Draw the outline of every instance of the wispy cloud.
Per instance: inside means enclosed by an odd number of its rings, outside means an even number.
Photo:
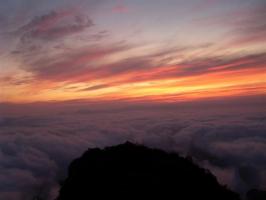
[[[266,36],[266,26],[265,22],[266,14],[265,16],[266,10],[266,5],[264,1],[256,1],[256,2],[248,4],[239,5],[239,7],[235,9],[231,10],[231,9],[227,10],[221,15],[216,15],[205,17],[201,20],[197,19],[200,23],[202,25],[207,27],[211,27],[215,29],[223,29],[227,31],[222,36],[227,38],[223,40],[228,42],[227,43],[229,49],[236,45],[239,46],[243,46],[256,45],[261,43],[265,43],[266,39],[265,34]]]
[[[117,96],[121,92],[135,98],[136,89],[141,89],[150,95],[155,95],[156,91],[162,95],[179,95],[185,91],[179,91],[170,84],[168,90],[165,82],[169,81],[189,88],[202,89],[203,85],[207,88],[215,88],[220,91],[228,86],[236,86],[238,81],[239,88],[243,83],[243,79],[246,79],[247,84],[254,85],[255,74],[261,73],[258,85],[258,91],[263,82],[262,75],[266,66],[265,55],[263,47],[256,48],[256,45],[263,46],[265,27],[265,2],[257,0],[253,3],[236,3],[232,5],[227,2],[204,0],[200,0],[195,4],[180,2],[180,6],[189,11],[196,6],[207,6],[206,13],[197,12],[181,20],[173,21],[178,14],[165,4],[149,4],[159,14],[167,8],[171,17],[163,24],[156,24],[157,30],[151,25],[149,20],[154,19],[153,12],[143,13],[143,9],[149,5],[145,4],[140,8],[137,3],[120,1],[105,3],[102,10],[113,8],[118,12],[127,12],[129,8],[133,8],[147,19],[140,23],[138,16],[126,15],[122,18],[117,15],[107,14],[98,9],[99,13],[92,15],[92,11],[86,12],[86,8],[60,7],[52,6],[44,12],[37,12],[15,30],[15,48],[11,48],[10,53],[6,56],[8,61],[12,60],[16,62],[15,66],[17,74],[11,77],[17,80],[14,91],[28,93],[31,89],[41,94],[40,99],[47,95],[47,99],[79,95],[83,97],[89,92],[102,96],[106,94],[108,98],[112,95]],[[217,77],[220,72],[220,77],[226,73],[236,75],[235,79],[225,77],[223,85],[220,81],[220,89],[213,79],[213,74]],[[0,78],[7,86],[12,84],[10,73]],[[202,25],[201,20],[191,26],[191,20],[195,18],[204,20]],[[6,89],[7,97],[11,93],[10,86]],[[201,83],[197,80],[202,77],[208,80]],[[67,86],[71,87],[76,86],[74,90],[66,90]],[[131,23],[133,35],[127,33],[128,28],[131,32]],[[143,32],[134,32],[135,27]],[[192,33],[197,30],[198,34],[194,37]],[[212,28],[212,34],[206,33]],[[186,93],[198,92],[193,90]],[[120,22],[113,23],[116,19]],[[94,5],[95,1],[89,1]],[[82,5],[88,5],[84,1]],[[27,85],[24,89],[21,85]],[[75,94],[69,94],[75,91]],[[104,18],[108,16],[108,20]]]
[[[103,48],[95,46],[91,46],[76,50],[68,52],[63,53],[60,55],[56,55],[48,58],[45,56],[41,56],[39,59],[31,61],[32,60],[27,60],[28,64],[24,69],[31,72],[35,75],[37,79],[46,80],[51,80],[57,82],[64,81],[68,82],[82,80],[87,77],[87,78],[95,76],[96,72],[100,73],[102,71],[101,67],[94,66],[96,65],[93,63],[111,54],[123,51],[127,47],[118,44],[111,47],[107,47]],[[114,70],[110,68],[109,70]]]
[[[71,11],[53,11],[47,14],[42,16],[38,16],[34,18],[28,23],[17,30],[15,34],[21,35],[21,42],[26,43],[34,39],[52,40],[57,39],[61,39],[67,36],[77,33],[81,32],[90,27],[93,26],[93,21],[86,16],[82,15],[70,10]]]
[[[235,39],[237,44],[241,44],[242,45],[246,44],[259,43],[266,42],[266,25],[265,21],[266,15],[266,4],[262,2],[262,4],[249,11],[242,13],[241,18],[239,15],[239,21],[235,22],[235,33],[237,34],[238,38]]]

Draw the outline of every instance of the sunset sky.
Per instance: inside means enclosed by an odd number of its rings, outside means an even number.
[[[0,0],[0,200],[26,200],[35,199],[54,200],[58,195],[60,184],[66,178],[68,166],[72,160],[81,156],[88,148],[112,146],[128,141],[177,153],[183,156],[192,157],[195,162],[215,175],[220,183],[244,196],[248,190],[256,188],[266,190],[266,0]]]
[[[150,0],[14,0],[0,1],[0,97],[0,102],[13,102],[18,103],[42,101],[60,101],[82,99],[95,101],[102,100],[127,100],[182,101],[212,97],[259,95],[266,94],[266,0]]]

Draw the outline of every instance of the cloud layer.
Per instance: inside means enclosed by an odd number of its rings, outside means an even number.
[[[121,143],[127,140],[171,151],[177,151],[184,155],[190,155],[202,165],[208,168],[217,176],[219,181],[228,185],[233,189],[242,192],[254,187],[266,187],[266,157],[265,153],[266,147],[265,105],[262,97],[258,97],[259,101],[251,103],[242,98],[242,105],[237,105],[239,100],[233,102],[214,102],[193,104],[165,105],[117,105],[113,104],[105,106],[72,102],[66,104],[32,105],[17,106],[10,108],[5,104],[0,124],[1,129],[0,174],[0,188],[1,198],[8,200],[30,198],[35,195],[40,195],[48,199],[55,195],[58,182],[65,177],[66,168],[71,160],[79,155],[89,147],[102,147]],[[27,114],[28,109],[35,110]],[[208,110],[205,109],[208,104]]]

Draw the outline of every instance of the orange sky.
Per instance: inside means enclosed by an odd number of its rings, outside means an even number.
[[[6,23],[4,32],[9,34],[2,34],[0,38],[0,56],[1,60],[0,73],[0,102],[12,102],[19,103],[41,101],[61,101],[77,99],[100,100],[132,100],[136,99],[160,101],[182,101],[212,97],[266,94],[266,31],[264,26],[265,6],[261,1],[256,1],[252,4],[246,4],[240,1],[236,5],[232,5],[227,2],[220,3],[216,1],[209,5],[203,0],[196,0],[200,4],[182,3],[183,8],[186,12],[176,13],[180,5],[174,3],[171,9],[168,4],[151,5],[158,15],[158,21],[154,20],[155,12],[145,12],[146,2],[141,9],[136,2],[128,1],[122,5],[114,3],[107,3],[99,5],[93,11],[84,3],[84,7],[47,3],[44,10],[40,11],[34,10],[25,16],[18,18],[22,13],[21,9],[15,8],[14,13],[3,13],[4,19],[2,23]]]

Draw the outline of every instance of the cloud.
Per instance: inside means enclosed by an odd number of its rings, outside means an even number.
[[[262,52],[262,53],[251,54],[245,55],[241,55],[233,58],[229,56],[228,57],[224,56],[224,57],[220,56],[216,57],[202,58],[193,60],[189,60],[179,64],[184,65],[183,73],[193,74],[194,73],[215,72],[219,71],[236,70],[241,70],[250,68],[254,69],[255,68],[264,68],[266,64],[266,54]]]
[[[128,13],[129,11],[128,7],[127,7],[124,5],[117,5],[113,7],[112,10],[113,13]]]
[[[108,57],[131,50],[135,47],[118,42],[113,44],[101,45],[89,45],[86,47],[75,49],[66,50],[61,53],[55,53],[51,55],[37,55],[34,59],[27,57],[24,60],[25,64],[24,69],[34,75],[38,79],[45,80],[73,82],[84,82],[117,77],[116,83],[105,83],[106,86],[111,85],[117,85],[125,83],[148,81],[171,78],[194,77],[200,75],[212,73],[250,69],[256,69],[265,68],[266,62],[266,54],[262,52],[235,55],[203,56],[196,58],[183,59],[174,63],[168,64],[169,61],[173,62],[171,58],[181,56],[188,51],[190,51],[192,47],[177,48],[154,52],[144,56],[137,56],[135,55],[120,59],[114,62],[98,62]],[[199,46],[193,48],[208,48],[209,46]]]
[[[96,85],[85,88],[80,90],[81,91],[91,91],[103,89],[111,86],[108,84],[98,84],[100,85]]]
[[[219,13],[224,2],[213,0],[207,0],[198,7],[195,8],[198,10],[209,9],[216,4],[218,11],[210,16],[195,19],[198,25],[203,26],[207,28],[211,28],[215,30],[223,29],[225,33],[221,33],[221,41],[216,42],[228,48],[234,48],[240,46],[244,46],[257,45],[266,42],[266,27],[265,20],[266,6],[265,1],[257,0],[253,2],[245,2],[247,3],[240,2],[236,2],[238,6],[234,9],[224,9],[223,14]],[[216,8],[212,8],[213,10]],[[227,2],[230,3],[230,1]]]
[[[38,55],[34,58],[26,56],[22,58],[25,64],[22,69],[33,75],[32,79],[41,80],[47,80],[55,82],[79,83],[108,78],[121,76],[121,78],[129,74],[144,72],[156,65],[152,64],[152,60],[147,57],[135,57],[123,59],[113,62],[107,62],[101,65],[101,61],[107,58],[131,49],[130,45],[118,43],[114,43],[104,47],[99,45],[90,45],[76,49],[64,50],[63,52],[50,55]],[[117,82],[105,84],[105,86],[118,85],[119,81]]]
[[[236,9],[224,11],[223,15],[219,15],[206,18],[204,18],[201,25],[208,26],[213,27],[211,28],[218,29],[223,28],[227,31],[223,37],[226,37],[226,41],[225,43],[228,47],[241,46],[258,45],[256,44],[264,43],[266,39],[265,35],[266,31],[265,16],[266,18],[266,6],[265,1],[258,0],[248,4],[239,4],[240,6]]]
[[[67,36],[77,33],[81,32],[90,27],[94,25],[91,19],[84,15],[74,13],[74,11],[52,11],[45,15],[33,18],[30,22],[19,28],[16,32],[16,34],[21,35],[21,42],[26,43],[33,39],[52,40],[57,39],[61,39]]]
[[[239,36],[235,39],[235,43],[243,45],[248,44],[252,44],[257,43],[266,42],[266,25],[265,21],[266,15],[266,6],[265,2],[262,2],[261,4],[254,8],[242,13],[242,18],[238,18],[239,20],[234,22],[236,36]]]
[[[80,49],[76,49],[72,51],[68,51],[64,52],[59,55],[53,55],[50,57],[42,56],[35,60],[24,60],[29,64],[25,66],[25,70],[30,72],[34,74],[37,79],[45,80],[62,81],[70,81],[68,82],[77,81],[81,81],[84,79],[88,79],[92,77],[96,76],[96,74],[103,73],[102,67],[98,67],[94,63],[99,60],[107,56],[123,51],[127,47],[119,44],[115,44],[110,47],[102,47],[94,46],[84,47]]]
[[[29,76],[16,77],[15,75],[8,75],[10,76],[6,76],[0,77],[0,82],[3,86],[6,85],[13,85],[17,86],[24,85],[28,84],[32,82],[32,78]]]
[[[157,66],[152,64],[152,62],[147,59],[146,62],[147,63],[143,62],[135,66],[139,66],[138,69],[133,67],[132,70],[136,69],[136,73],[139,76],[129,76],[125,82],[132,82],[147,81],[167,79],[171,78],[194,77],[201,75],[221,72],[242,70],[249,69],[260,69],[265,68],[266,64],[266,53],[258,53],[256,54],[241,55],[236,57],[228,56],[223,56],[205,57],[193,59],[185,60],[175,64],[169,65],[165,65]],[[126,62],[123,66],[128,66]]]
[[[254,101],[243,98],[230,102],[218,102],[164,105],[130,105],[121,103],[101,105],[81,102],[17,105],[8,109],[8,105],[5,105],[1,116],[0,157],[0,194],[8,200],[23,199],[24,195],[29,199],[43,190],[42,197],[51,197],[56,191],[58,181],[64,178],[68,164],[72,159],[80,155],[89,147],[101,147],[121,143],[127,140],[144,144],[152,147],[156,147],[171,151],[176,151],[183,155],[189,155],[202,165],[208,168],[218,176],[218,180],[236,190],[243,192],[254,186],[265,187],[266,173],[265,169],[266,157],[265,152],[266,148],[265,103],[259,104]],[[33,110],[29,114],[28,110]],[[208,104],[208,110],[205,109]]]

